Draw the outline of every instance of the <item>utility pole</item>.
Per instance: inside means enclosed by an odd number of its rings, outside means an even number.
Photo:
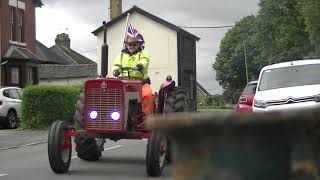
[[[247,60],[246,48],[246,44],[244,40],[244,48],[245,62],[245,67],[246,73],[246,77],[247,85],[249,83],[248,80],[248,73]]]

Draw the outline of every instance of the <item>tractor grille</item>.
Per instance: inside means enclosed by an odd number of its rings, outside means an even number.
[[[121,118],[117,121],[112,120],[110,115],[114,111],[118,111],[121,115],[120,109],[121,111],[122,103],[122,93],[121,89],[107,89],[103,92],[100,88],[98,89],[88,89],[87,92],[87,104],[88,118],[87,127],[88,129],[109,130],[121,130],[122,128],[122,123]],[[92,110],[94,110],[98,112],[98,116],[96,120],[91,120],[89,114]]]

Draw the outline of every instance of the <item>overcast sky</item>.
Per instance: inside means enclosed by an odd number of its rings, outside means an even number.
[[[96,37],[91,32],[100,26],[103,21],[109,21],[109,0],[42,0],[44,6],[37,9],[37,40],[49,47],[53,46],[56,34],[66,32],[70,35],[71,41],[71,48],[93,60],[96,60]],[[178,26],[213,26],[232,25],[243,17],[257,13],[259,0],[165,0],[123,0],[123,12],[130,9],[134,4],[148,12],[157,16]],[[215,75],[211,67],[215,59],[221,41],[228,29],[184,29],[201,38],[197,45],[197,80],[212,94],[221,93],[222,91],[215,79]]]

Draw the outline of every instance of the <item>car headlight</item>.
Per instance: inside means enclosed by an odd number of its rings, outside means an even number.
[[[267,102],[264,100],[260,100],[254,99],[254,106],[260,108],[266,108],[267,106]]]
[[[320,94],[314,96],[314,101],[318,103],[320,102]]]

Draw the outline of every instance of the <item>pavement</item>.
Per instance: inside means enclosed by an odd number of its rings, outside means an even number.
[[[33,131],[29,130],[25,131],[26,130],[8,129],[0,129],[0,150],[16,148],[22,146],[28,146],[41,143],[46,143],[48,134],[48,130],[41,130]]]

